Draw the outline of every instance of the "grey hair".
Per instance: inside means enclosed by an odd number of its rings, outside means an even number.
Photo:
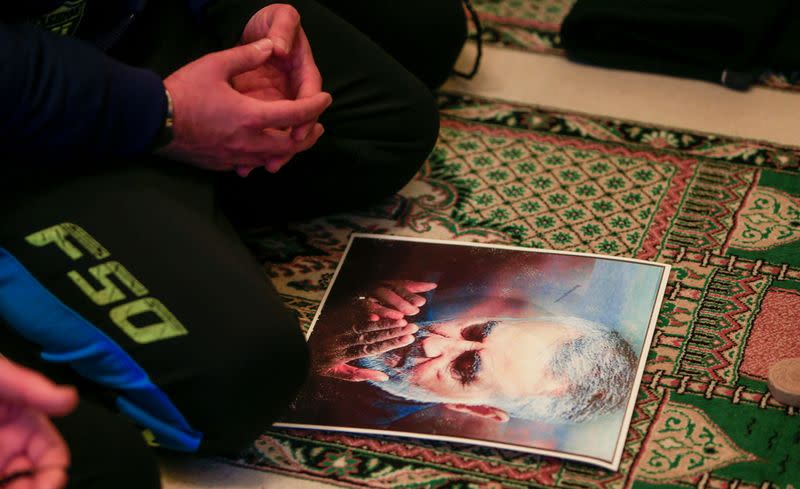
[[[502,409],[514,418],[565,423],[583,422],[610,413],[623,406],[628,398],[636,374],[637,358],[630,345],[617,333],[600,324],[579,318],[562,316],[538,316],[526,318],[501,318],[504,322],[527,321],[546,321],[563,325],[577,333],[575,338],[566,342],[558,348],[548,366],[554,378],[566,380],[566,392],[555,394],[514,398],[493,396],[479,399],[458,399],[434,394],[426,389],[409,382],[406,377],[386,368],[386,364],[374,357],[364,357],[355,362],[359,367],[380,370],[390,374],[391,381],[380,382],[366,381],[372,385],[396,396],[414,401],[437,403],[486,404]],[[417,337],[424,337],[426,328],[436,322],[418,323],[421,329]]]
[[[554,377],[567,380],[567,391],[553,396],[530,396],[523,398],[507,398],[495,400],[492,404],[504,410],[511,416],[517,418],[573,423],[586,421],[617,410],[625,404],[629,397],[632,384],[636,375],[637,357],[630,345],[620,334],[594,322],[573,317],[540,317],[540,319],[562,324],[578,332],[579,336],[561,346],[549,364]]]

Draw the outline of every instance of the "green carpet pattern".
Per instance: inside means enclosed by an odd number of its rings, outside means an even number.
[[[487,44],[541,53],[564,55],[559,34],[561,23],[577,0],[472,0],[484,28],[483,40]],[[767,72],[760,78],[760,83],[771,88],[800,91],[800,71],[791,75],[774,72]],[[474,28],[471,35],[475,37]]]
[[[674,265],[627,439],[619,472],[512,451],[450,443],[312,431],[270,429],[235,464],[348,487],[381,488],[421,488],[794,489],[800,487],[800,414],[770,398],[765,380],[767,367],[775,360],[800,354],[800,149],[650,126],[488,100],[441,95],[442,125],[438,145],[415,179],[394,198],[370,210],[294,224],[282,229],[254,229],[246,239],[268,267],[271,278],[307,329],[352,232],[362,232],[507,244],[600,253],[666,262]]]

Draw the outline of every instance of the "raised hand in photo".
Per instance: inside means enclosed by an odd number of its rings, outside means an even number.
[[[309,341],[312,360],[312,371],[316,374],[348,381],[358,382],[368,380],[383,382],[389,378],[386,373],[376,370],[358,367],[351,364],[354,360],[385,353],[412,343],[418,328],[415,324],[409,323],[406,317],[418,314],[419,308],[426,303],[426,299],[419,294],[433,290],[438,284],[406,280],[385,280],[369,288],[365,295],[356,297],[345,306],[341,306],[333,314],[336,319],[330,323],[335,325],[335,331],[327,331],[323,334],[312,335]]]
[[[312,335],[309,341],[309,346],[311,353],[311,369],[316,374],[348,381],[357,382],[369,380],[384,381],[389,377],[384,373],[376,370],[359,368],[348,363],[364,357],[381,354],[409,344],[414,341],[413,334],[419,329],[416,325],[409,323],[404,319],[381,319],[377,321],[371,321],[354,314],[351,319],[341,322],[335,333]]]

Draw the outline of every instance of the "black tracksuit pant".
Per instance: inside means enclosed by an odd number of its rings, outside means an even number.
[[[5,162],[0,191],[0,244],[51,294],[122,347],[166,395],[194,429],[203,433],[200,453],[233,454],[247,446],[277,416],[306,376],[307,350],[295,316],[287,310],[259,265],[240,241],[232,224],[273,223],[364,206],[393,194],[409,181],[434,145],[438,132],[438,114],[431,91],[446,78],[465,38],[465,19],[459,0],[415,0],[402,2],[289,0],[298,10],[333,104],[321,118],[327,132],[311,150],[297,156],[275,176],[258,169],[245,179],[232,174],[213,174],[150,156],[132,161],[94,161],[64,165],[53,162]],[[70,446],[73,460],[70,475],[70,488],[159,488],[158,468],[139,428],[116,410],[113,401],[118,393],[83,378],[66,365],[41,360],[41,346],[19,335],[0,319],[0,351],[13,360],[40,371],[59,382],[78,385],[82,400],[74,414],[54,421]],[[166,74],[209,51],[225,48],[198,29],[176,2],[160,1],[151,5],[111,54],[127,61]]]

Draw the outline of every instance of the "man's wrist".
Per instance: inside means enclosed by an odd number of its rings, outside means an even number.
[[[172,97],[168,89],[165,87],[166,104],[164,120],[162,125],[153,141],[152,150],[158,150],[163,148],[169,144],[173,140],[174,136],[173,128],[174,124],[174,109]]]

